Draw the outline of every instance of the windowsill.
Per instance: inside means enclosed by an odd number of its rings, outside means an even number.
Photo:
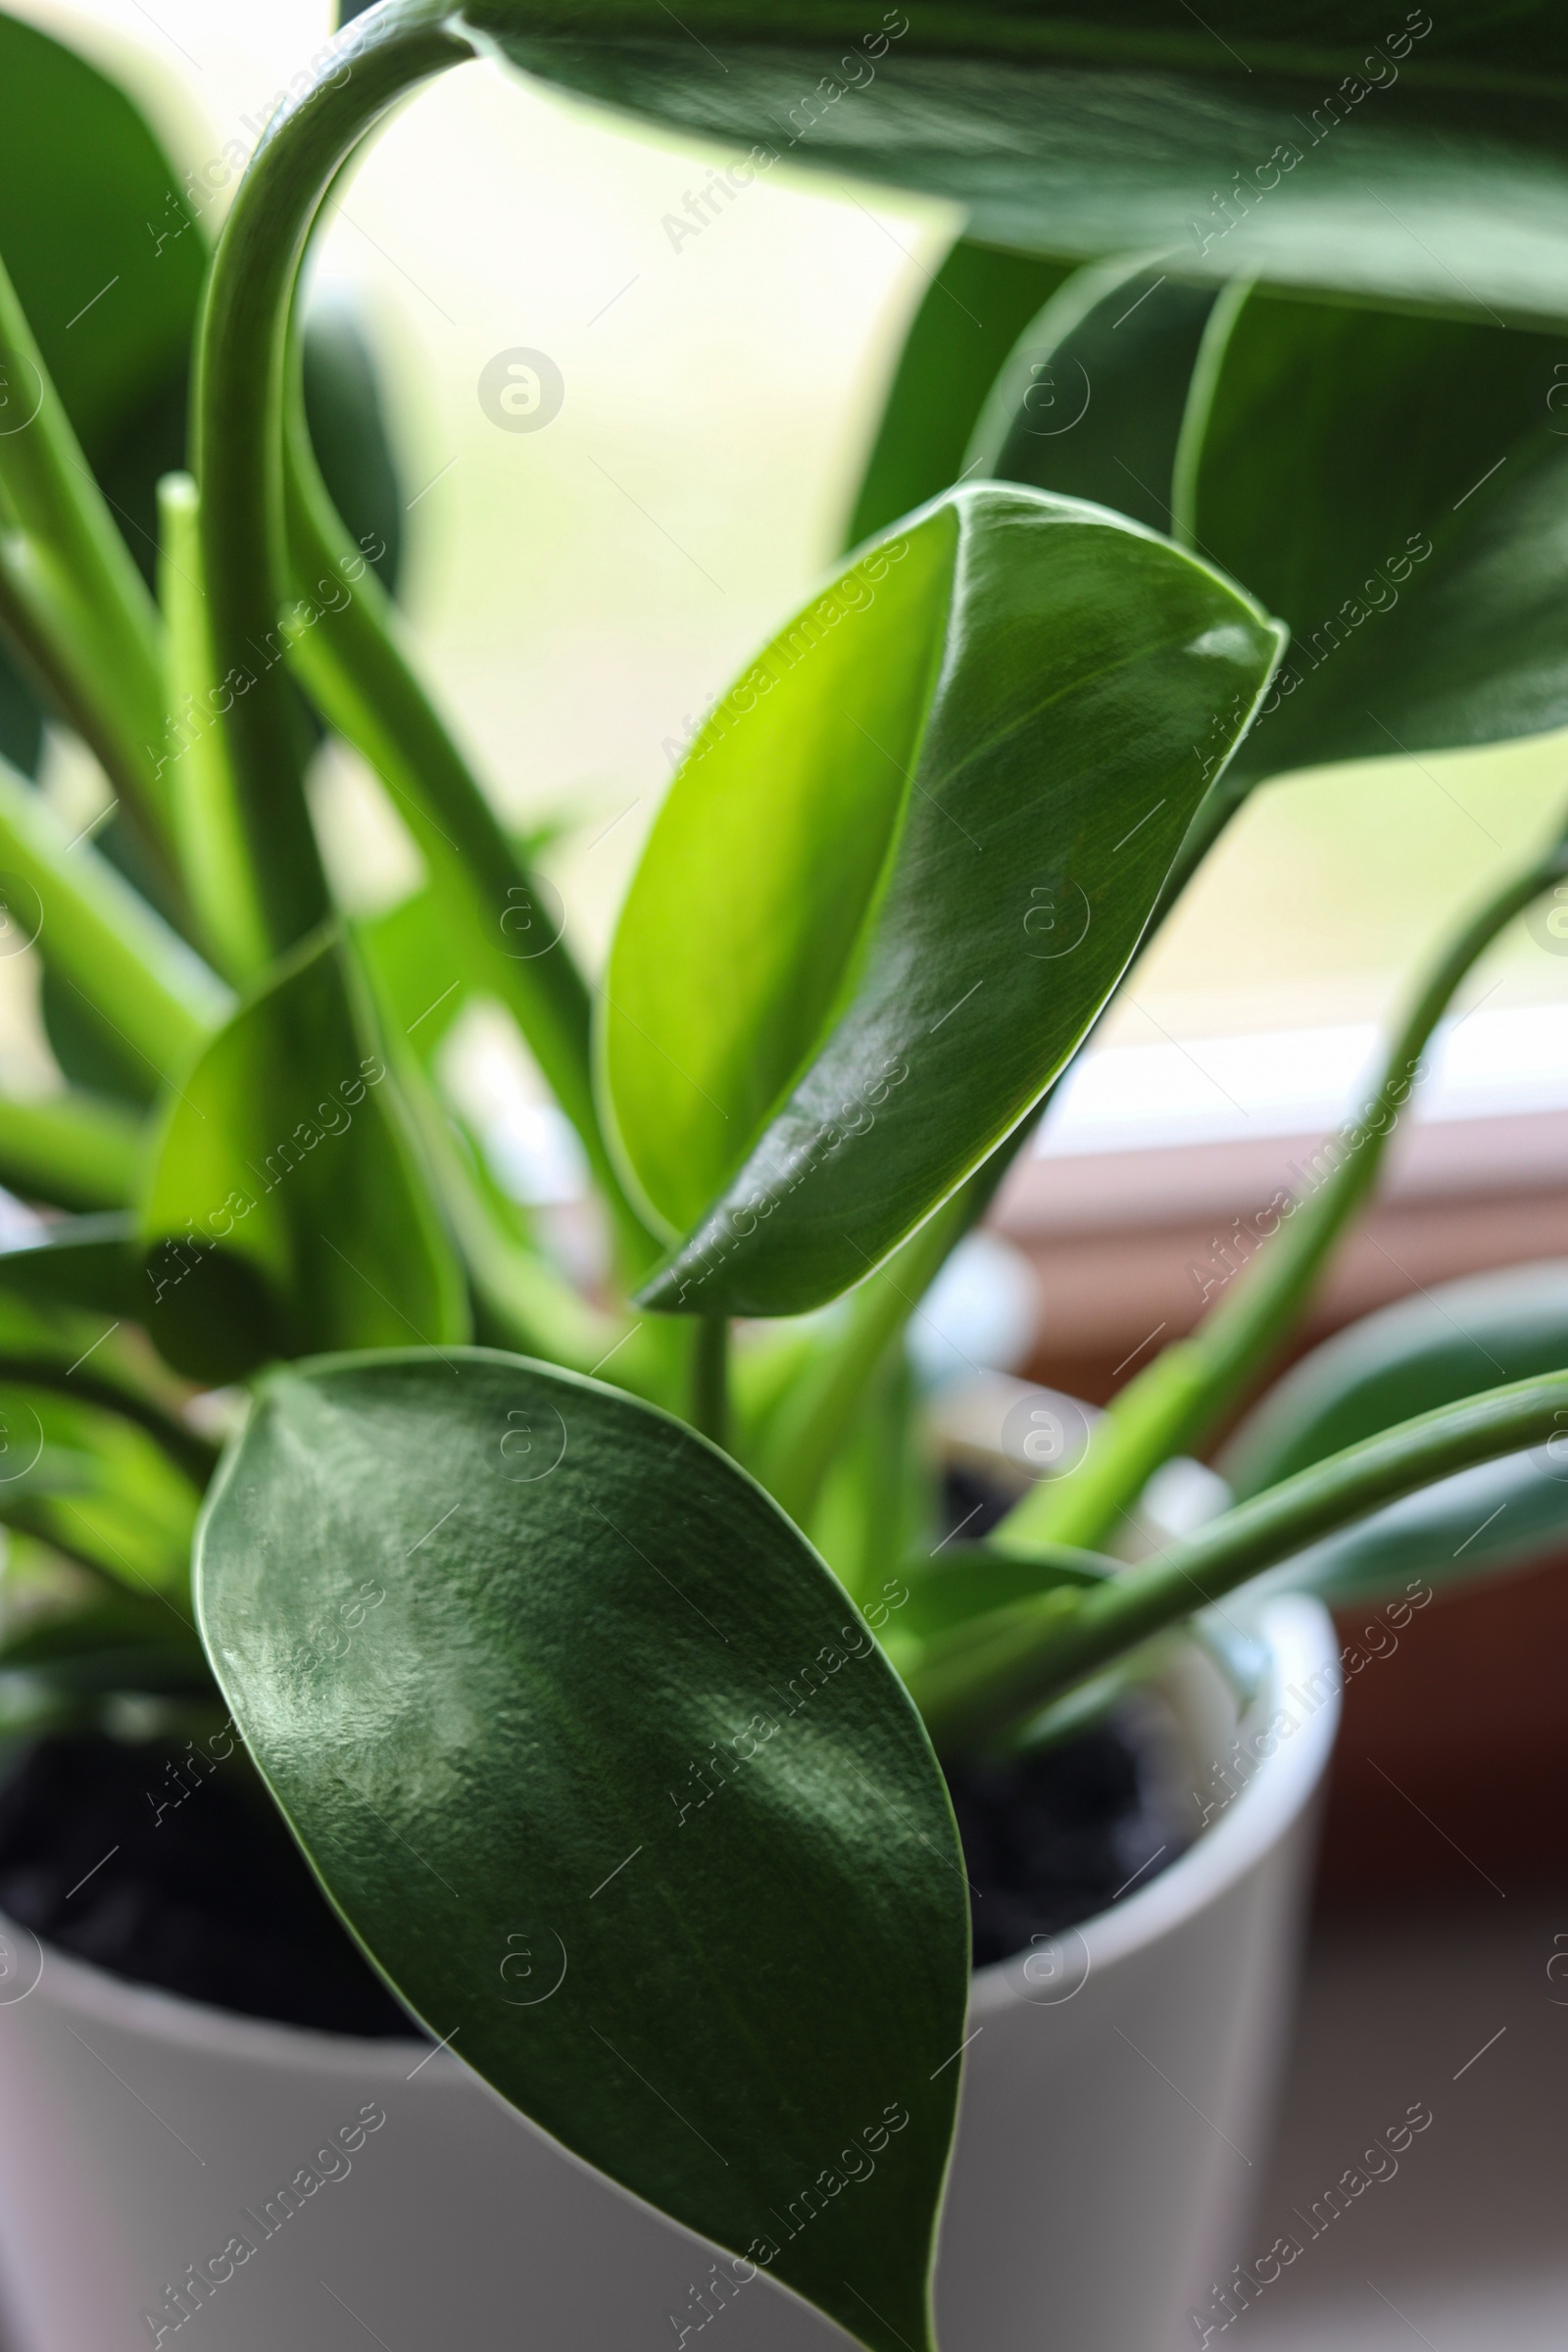
[[[1325,1140],[1361,1107],[1377,1065],[1378,1034],[1369,1026],[1349,1026],[1110,1049],[1087,1055],[1034,1148],[1013,1167],[991,1221],[1034,1258],[1043,1279],[1047,1314],[1041,1376],[1070,1387],[1088,1364],[1102,1367],[1082,1393],[1101,1395],[1127,1352],[1188,1330],[1257,1243],[1250,1224],[1280,1192],[1301,1191]],[[1417,1289],[1482,1268],[1568,1251],[1568,1005],[1475,1011],[1439,1031],[1428,1075],[1392,1140],[1378,1195],[1340,1255],[1311,1315],[1308,1338]]]

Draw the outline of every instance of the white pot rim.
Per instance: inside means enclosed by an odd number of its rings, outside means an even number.
[[[1089,1965],[1099,1974],[1140,1952],[1224,1894],[1249,1873],[1315,1796],[1340,1722],[1340,1650],[1332,1620],[1322,1603],[1306,1595],[1283,1595],[1258,1612],[1257,1626],[1270,1657],[1265,1686],[1248,1716],[1255,1740],[1281,1711],[1293,1715],[1294,1726],[1258,1758],[1245,1786],[1185,1852],[1148,1884],[1065,1934],[1082,1937]],[[976,2022],[1017,2003],[1015,1956],[975,1971],[969,2013]],[[1292,1709],[1289,1695],[1327,1672],[1331,1687],[1315,1704]]]
[[[1333,1668],[1333,1687],[1266,1755],[1259,1757],[1246,1786],[1181,1856],[1145,1886],[1065,1934],[1081,1936],[1096,1974],[1129,1958],[1215,1900],[1248,1872],[1313,1798],[1337,1730],[1339,1649],[1329,1614],[1316,1599],[1285,1594],[1259,1612],[1258,1626],[1270,1658],[1266,1690],[1249,1719],[1262,1725],[1290,1703],[1289,1692]],[[455,2056],[411,2036],[363,2037],[244,2016],[122,1979],[44,1943],[44,1968],[53,1998],[85,2020],[264,2069],[309,2069],[395,2085],[420,2072],[428,2082],[466,2092],[475,2078]],[[976,1970],[971,1982],[970,2015],[977,2022],[1015,2002],[1016,1956]]]

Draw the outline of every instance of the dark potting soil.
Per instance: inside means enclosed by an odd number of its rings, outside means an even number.
[[[155,1742],[125,1742],[96,1734],[52,1734],[30,1744],[0,1785],[0,1910],[55,1946],[120,1977],[243,2014],[365,2037],[420,2033],[377,1980],[332,1913],[240,1750],[221,1762]],[[947,1772],[970,1879],[975,1964],[1004,1959],[1106,1908],[1133,1879],[1145,1885],[1154,1864],[1174,1859],[1182,1841],[1159,1805],[1148,1741],[1110,1722],[1035,1756],[954,1765]]]
[[[952,1764],[945,1769],[970,1880],[974,1961],[981,1966],[1026,1951],[1035,1936],[1053,1936],[1108,1907],[1135,1880],[1141,1887],[1192,1841],[1163,1789],[1152,1740],[1130,1712],[1031,1756]],[[950,1464],[944,1474],[944,1505],[949,1531],[978,1542],[1004,1518],[1016,1497],[983,1477]]]
[[[220,1762],[189,1747],[117,1740],[98,1734],[55,1734],[31,1743],[0,1785],[0,1910],[54,1946],[125,1979],[254,2017],[361,2036],[413,2036],[421,2034],[375,1977],[329,1908],[241,1750]]]
[[[1189,1842],[1162,1800],[1150,1741],[1113,1720],[1031,1756],[948,1765],[947,1776],[970,1882],[974,1962],[979,1967],[1027,1949],[1035,1936],[1053,1936],[1106,1908],[1135,1881],[1142,1887]]]

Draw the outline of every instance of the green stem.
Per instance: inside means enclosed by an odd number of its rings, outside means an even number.
[[[156,1401],[120,1379],[91,1372],[75,1364],[68,1368],[58,1360],[0,1349],[0,1381],[34,1387],[94,1405],[136,1424],[157,1443],[164,1453],[200,1491],[205,1489],[218,1465],[220,1448],[199,1436]]]
[[[697,1319],[692,1364],[692,1420],[695,1426],[716,1446],[728,1448],[730,1434],[728,1360],[729,1356],[729,1323],[724,1316],[707,1315]]]
[[[290,629],[289,657],[325,719],[360,751],[393,795],[426,863],[433,888],[448,905],[454,938],[477,985],[498,995],[514,1014],[557,1101],[575,1128],[615,1227],[623,1263],[634,1280],[656,1261],[661,1249],[628,1200],[603,1134],[592,1084],[590,994],[567,946],[543,906],[538,889],[418,679],[389,599],[338,517],[316,466],[296,384],[289,402],[285,501],[295,596],[318,617]],[[518,955],[542,935],[543,949]]]
[[[208,626],[209,600],[203,585],[198,494],[191,475],[175,472],[159,481],[160,591],[168,637],[168,670],[171,709],[180,712],[170,760],[168,790],[171,829],[196,934],[215,965],[238,986],[259,978],[271,958],[266,925],[238,821],[226,734],[219,718],[225,693],[214,671]]]
[[[135,1197],[144,1140],[140,1123],[123,1105],[93,1095],[68,1093],[30,1102],[0,1101],[0,1184],[24,1199],[82,1213],[125,1208]]]
[[[161,1079],[174,1075],[231,1005],[228,993],[190,948],[154,913],[143,899],[87,843],[72,843],[45,801],[0,760],[0,861],[5,871],[11,932],[36,941],[47,964],[67,981]]]
[[[424,1067],[397,1031],[383,1004],[385,1035],[430,1175],[463,1256],[474,1301],[477,1333],[482,1342],[606,1379],[677,1411],[686,1388],[673,1363],[686,1333],[678,1321],[667,1326],[652,1317],[635,1324],[594,1306],[539,1254],[503,1229]]]
[[[1018,1503],[992,1539],[1004,1549],[1028,1549],[1044,1542],[1103,1548],[1154,1471],[1173,1455],[1200,1446],[1279,1348],[1303,1309],[1339,1239],[1367,1197],[1399,1114],[1421,1071],[1421,1056],[1455,991],[1481,955],[1530,902],[1568,873],[1568,849],[1559,844],[1507,880],[1446,946],[1421,985],[1390,1051],[1379,1087],[1356,1125],[1316,1156],[1341,1152],[1316,1189],[1293,1199],[1281,1192],[1255,1222],[1272,1217],[1267,1243],[1235,1279],[1196,1333],[1170,1347],[1124,1389],[1098,1425],[1085,1459],[1071,1479],[1044,1482]]]
[[[757,1475],[799,1525],[808,1522],[833,1462],[858,1426],[857,1414],[866,1390],[950,1253],[987,1206],[1006,1162],[993,1174],[990,1160],[853,1293],[847,1316],[780,1397],[758,1441]]]
[[[345,159],[395,101],[424,78],[476,55],[475,41],[447,18],[446,0],[386,0],[334,42],[303,96],[274,115],[242,179],[213,260],[198,344],[196,461],[213,662],[219,677],[237,689],[225,721],[237,807],[271,945],[280,951],[308,933],[327,912],[327,891],[304,795],[306,743],[276,626],[287,581],[281,451],[289,325],[300,262],[321,200]]]
[[[1334,1531],[1391,1501],[1470,1466],[1544,1444],[1568,1429],[1568,1371],[1502,1386],[1415,1418],[1328,1457],[1215,1519],[1167,1553],[1086,1590],[1052,1594],[973,1627],[961,1642],[938,1645],[911,1666],[907,1680],[936,1742],[950,1749],[994,1738],[1024,1714],[1101,1665]]]
[[[162,882],[172,886],[175,878],[159,780],[166,716],[158,612],[88,466],[4,267],[0,264],[0,380],[9,394],[0,452],[0,620],[48,701],[85,740],[113,783],[128,827]]]

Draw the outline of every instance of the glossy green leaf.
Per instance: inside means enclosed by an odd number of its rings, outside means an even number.
[[[1176,492],[1177,515],[1195,544],[1234,570],[1291,624],[1293,643],[1234,771],[1235,783],[1321,760],[1503,740],[1568,722],[1568,656],[1561,626],[1568,562],[1568,339],[1482,321],[1374,312],[1358,306],[1287,300],[1259,291],[1220,301],[1198,374]]]
[[[1270,1389],[1230,1437],[1218,1464],[1238,1499],[1245,1499],[1327,1456],[1397,1423],[1499,1383],[1561,1368],[1568,1363],[1568,1261],[1547,1260],[1460,1279],[1368,1314],[1312,1350]]]
[[[973,238],[1067,258],[1168,250],[1183,268],[1215,279],[1257,271],[1294,285],[1553,318],[1568,309],[1560,259],[1568,226],[1568,39],[1560,15],[1543,3],[1371,15],[1341,0],[1288,0],[1264,14],[1244,0],[1187,13],[1154,0],[1118,0],[1094,10],[1043,0],[993,0],[984,9],[921,0],[872,16],[844,0],[698,0],[675,21],[653,0],[557,0],[520,11],[513,0],[475,0],[466,13],[528,70],[671,128],[770,159],[947,197],[964,206]]]
[[[1498,320],[1421,316],[1236,287],[1219,297],[1152,261],[1082,270],[1048,305],[1000,374],[968,456],[973,468],[1111,504],[1183,539],[1247,585],[1293,629],[1292,646],[1225,784],[1238,792],[1266,775],[1326,760],[1502,740],[1568,721],[1568,667],[1557,618],[1568,580],[1568,337],[1503,328]]]
[[[1215,572],[1116,515],[1027,490],[983,485],[954,492],[863,556],[777,636],[710,716],[669,792],[623,907],[601,1004],[602,1075],[624,1155],[654,1209],[686,1240],[642,1296],[661,1308],[780,1315],[815,1307],[858,1281],[925,1218],[1024,1116],[1076,1048],[1127,964],[1198,799],[1247,724],[1277,652],[1273,624]]]
[[[198,1610],[210,1656],[253,1756],[336,1904],[403,1999],[510,2100],[612,2178],[816,2302],[875,2352],[926,2352],[928,2269],[956,2102],[967,1990],[966,1888],[946,1791],[914,1709],[842,1590],[761,1490],[689,1430],[621,1395],[516,1358],[466,1351],[324,1362],[272,1375],[216,1487],[198,1544]]]
[[[960,478],[968,443],[991,385],[1016,339],[1065,273],[1060,263],[977,243],[966,237],[957,239],[933,276],[906,332],[886,396],[877,434],[865,464],[845,543],[849,549],[879,533]]]
[[[463,1274],[427,1189],[355,973],[342,944],[329,932],[304,944],[212,1039],[171,1100],[138,1216],[148,1278],[143,1319],[165,1358],[195,1379],[229,1380],[274,1355],[297,1355],[327,1345],[397,1346],[415,1339],[435,1347],[467,1335]]]

